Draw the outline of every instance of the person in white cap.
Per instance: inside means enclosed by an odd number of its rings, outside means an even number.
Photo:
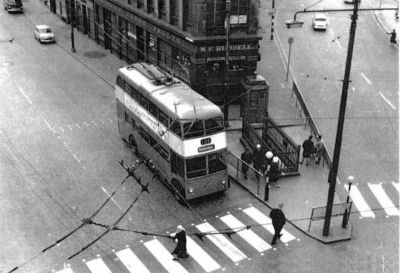
[[[279,179],[281,175],[285,175],[284,173],[280,171],[279,166],[279,158],[276,156],[274,156],[270,167],[267,173],[269,183],[274,182],[276,183],[276,187],[279,187],[278,183],[277,185]]]
[[[177,244],[175,248],[172,253],[174,257],[173,260],[178,260],[178,258],[186,258],[189,256],[187,252],[186,243],[186,232],[183,226],[179,225],[178,224],[177,229],[175,234],[171,234],[171,238],[175,240],[177,240]]]
[[[259,172],[261,172],[264,158],[264,154],[261,149],[261,145],[259,144],[256,145],[256,149],[253,153],[253,167]]]

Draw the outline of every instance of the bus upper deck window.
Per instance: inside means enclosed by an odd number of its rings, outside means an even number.
[[[172,120],[171,127],[171,131],[180,137],[182,136],[181,133],[181,125],[178,121],[174,120],[173,122]]]
[[[224,128],[222,118],[220,117],[215,117],[217,118],[213,118],[206,120],[205,121],[205,126],[206,134],[211,134],[217,132],[223,131]]]
[[[203,120],[198,121],[185,123],[183,125],[183,134],[185,138],[189,138],[194,137],[203,136],[204,134]]]

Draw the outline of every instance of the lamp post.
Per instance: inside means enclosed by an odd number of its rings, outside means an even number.
[[[349,176],[347,179],[348,187],[348,195],[346,201],[346,203],[349,203],[350,197],[350,192],[353,181],[354,183],[354,178],[353,176]],[[342,226],[342,228],[346,228],[347,227],[348,219],[348,214],[351,212],[347,210],[347,206],[343,215]]]
[[[274,30],[274,21],[275,5],[275,0],[272,0],[271,18],[271,29],[270,40],[273,40],[274,36],[273,34]]]
[[[338,121],[337,130],[332,163],[332,166],[330,170],[328,179],[329,187],[327,203],[323,231],[323,236],[329,236],[329,231],[332,211],[335,191],[336,181],[338,170],[341,147],[342,137],[345,115],[347,99],[348,90],[350,77],[351,66],[354,44],[355,36],[358,14],[358,10],[359,0],[355,0],[353,12],[351,19],[350,33],[349,38],[347,54],[344,77],[343,82]]]
[[[289,46],[289,50],[288,59],[287,68],[286,81],[288,81],[289,70],[290,62],[291,50],[291,46],[294,40],[294,38],[293,37],[289,37],[288,40]]]
[[[226,0],[226,15],[225,22],[226,38],[225,53],[226,51],[225,58],[225,78],[224,99],[224,105],[223,109],[224,117],[224,123],[225,127],[229,127],[228,115],[229,113],[228,103],[229,85],[229,45],[230,25],[230,9],[231,5],[230,0]]]
[[[71,23],[70,21],[71,27],[71,52],[75,52],[74,37],[74,29],[75,15],[74,6],[75,8],[74,1],[75,0],[70,0],[70,11]]]

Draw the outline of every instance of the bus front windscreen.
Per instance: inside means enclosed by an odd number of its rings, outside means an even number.
[[[204,176],[208,174],[212,174],[226,170],[226,166],[223,154],[223,152],[218,152],[216,153],[210,154],[206,156],[202,156],[189,159],[186,160],[186,175],[187,179]]]

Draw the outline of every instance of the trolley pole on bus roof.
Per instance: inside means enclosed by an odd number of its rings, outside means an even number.
[[[229,127],[228,115],[229,115],[228,101],[229,87],[229,45],[230,25],[230,9],[231,5],[230,4],[230,0],[226,0],[226,16],[225,21],[226,39],[226,43],[225,50],[226,54],[225,59],[225,78],[224,99],[224,104],[223,108],[224,116],[224,123],[225,127]]]

